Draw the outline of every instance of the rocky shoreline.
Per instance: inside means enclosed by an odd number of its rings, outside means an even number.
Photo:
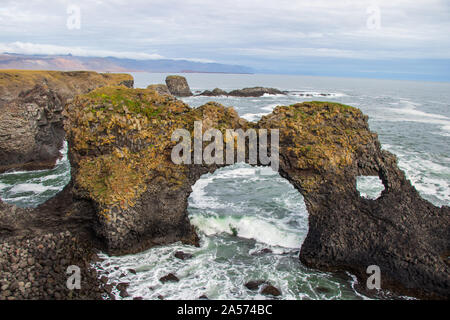
[[[422,199],[397,165],[396,157],[381,148],[377,135],[370,131],[366,116],[357,108],[329,102],[311,102],[279,107],[256,123],[240,118],[234,109],[211,102],[194,109],[169,94],[160,86],[143,89],[131,89],[122,85],[102,87],[68,100],[58,118],[58,123],[64,118],[64,129],[69,145],[69,157],[71,164],[71,183],[54,198],[35,209],[23,209],[0,202],[0,285],[0,299],[99,299],[103,296],[112,297],[111,290],[116,290],[126,297],[126,283],[111,284],[90,266],[99,250],[115,255],[134,253],[156,246],[180,241],[197,246],[199,239],[187,216],[187,200],[194,184],[203,174],[214,171],[224,165],[176,165],[171,160],[171,152],[176,143],[170,139],[174,129],[183,128],[193,132],[195,121],[201,121],[204,131],[210,128],[224,129],[280,129],[280,175],[290,181],[303,196],[309,213],[309,231],[300,253],[300,259],[307,267],[334,272],[352,272],[360,283],[365,283],[367,266],[378,265],[382,271],[382,289],[426,299],[448,299],[450,294],[449,254],[450,250],[450,207],[439,208]],[[361,175],[379,176],[385,187],[381,197],[375,200],[363,199],[356,189],[356,177]],[[30,102],[30,97],[57,102],[58,93],[50,88],[32,86],[33,94],[15,102],[25,106]],[[74,264],[82,270],[82,290],[68,290],[66,269]],[[168,91],[189,94],[187,83],[177,78],[167,83]],[[268,284],[260,283],[269,294],[276,296],[278,292]]]

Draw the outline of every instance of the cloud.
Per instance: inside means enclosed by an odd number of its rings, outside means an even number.
[[[66,55],[71,54],[75,56],[88,57],[105,57],[126,58],[140,60],[151,60],[168,59],[165,57],[156,53],[150,54],[139,52],[126,51],[120,52],[107,50],[91,49],[76,47],[70,47],[54,45],[29,43],[30,42],[20,42],[18,41],[13,43],[0,43],[0,52],[5,53],[12,53],[34,55]],[[215,61],[208,59],[182,58],[170,58],[173,60],[185,60],[195,62],[199,62],[210,63]]]
[[[98,57],[130,58],[140,60],[145,60],[164,59],[164,57],[158,54],[149,54],[137,52],[118,52],[106,50],[92,49],[88,49],[77,47],[68,47],[55,45],[41,44],[37,44],[25,42],[15,42],[13,43],[0,43],[0,52],[6,53],[5,52],[31,55],[35,54],[39,55],[43,55],[47,54],[52,55],[64,55],[71,54],[77,56],[87,57],[91,56]]]
[[[447,34],[450,29],[450,3],[446,0],[338,0],[281,0],[277,1],[261,0],[108,0],[2,0],[0,11],[0,51],[12,51],[24,53],[49,53],[125,57],[140,59],[175,58],[186,57],[190,60],[205,62],[217,61],[236,64],[246,63],[252,65],[268,59],[295,63],[306,56],[365,59],[450,59],[450,39]],[[81,13],[81,29],[68,31],[66,24],[68,16],[67,7],[72,4],[79,6]],[[373,30],[366,26],[371,14],[367,9],[372,6],[379,8],[380,28]]]

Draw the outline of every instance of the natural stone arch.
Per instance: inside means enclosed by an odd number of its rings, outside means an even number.
[[[196,244],[198,239],[188,220],[186,210],[191,187],[204,173],[213,171],[223,165],[176,165],[169,159],[174,143],[169,140],[174,129],[183,128],[193,132],[194,121],[202,121],[204,129],[280,129],[280,175],[289,180],[303,195],[309,214],[309,233],[301,249],[300,258],[305,265],[327,271],[351,271],[363,284],[367,278],[366,270],[369,265],[378,265],[381,269],[381,288],[426,297],[446,297],[449,293],[450,281],[447,256],[450,251],[449,207],[438,208],[421,198],[398,167],[396,157],[381,148],[376,135],[369,130],[367,119],[358,109],[334,103],[313,102],[278,108],[255,124],[241,119],[233,110],[211,102],[194,110],[172,97],[158,95],[155,91],[113,87],[98,90],[78,98],[66,108],[66,130],[70,148],[69,155],[72,166],[72,193],[77,200],[91,203],[98,216],[94,228],[110,253],[117,254],[136,252],[154,245],[180,241]],[[362,199],[356,189],[357,175],[378,175],[386,188],[378,200]]]

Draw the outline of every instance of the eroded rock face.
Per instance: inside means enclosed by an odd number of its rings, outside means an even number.
[[[130,87],[134,86],[132,76],[121,74],[99,74],[94,72],[18,71],[0,71],[0,172],[9,170],[24,169],[32,170],[49,168],[53,167],[57,159],[64,140],[64,133],[61,113],[67,101],[78,94],[85,93],[99,87],[112,84],[117,85],[122,84]]]
[[[95,229],[111,253],[124,253],[135,252],[156,244],[168,243],[180,240],[196,245],[198,239],[187,218],[187,200],[192,186],[202,174],[216,170],[220,165],[175,165],[169,156],[176,142],[169,141],[173,131],[182,127],[192,133],[194,120],[202,121],[204,131],[210,128],[225,129],[251,128],[280,129],[280,174],[287,179],[303,194],[309,214],[309,231],[300,253],[300,260],[308,266],[328,271],[351,271],[364,286],[367,277],[366,268],[372,264],[381,268],[381,287],[395,292],[428,298],[449,296],[450,207],[439,208],[422,199],[398,167],[395,156],[382,149],[376,135],[369,130],[367,119],[358,109],[334,103],[316,102],[298,104],[286,107],[281,106],[255,124],[239,118],[233,109],[212,103],[193,109],[169,96],[162,96],[151,90],[133,90],[118,87],[100,89],[75,99],[67,111],[66,129],[69,142],[75,196],[94,204],[98,219]],[[385,186],[382,196],[376,200],[362,199],[356,189],[356,177],[360,175],[379,175]]]
[[[167,76],[165,81],[168,88],[168,89],[172,95],[180,97],[186,97],[191,96],[193,95],[190,89],[187,81],[185,77],[172,75],[173,76]]]

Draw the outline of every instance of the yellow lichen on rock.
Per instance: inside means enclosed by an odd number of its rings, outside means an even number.
[[[359,109],[337,103],[325,102],[306,102],[288,106],[279,106],[269,115],[265,116],[258,122],[258,126],[264,128],[280,128],[281,152],[288,157],[294,159],[297,169],[305,172],[301,185],[307,190],[315,190],[323,182],[320,176],[320,172],[329,171],[341,172],[346,167],[351,166],[354,159],[357,146],[364,145],[371,141],[372,136],[364,120],[364,116]]]
[[[176,128],[190,127],[190,123],[194,121],[189,107],[182,102],[171,97],[159,95],[154,90],[138,89],[129,89],[120,86],[102,88],[85,95],[78,96],[66,109],[67,122],[65,126],[69,141],[74,152],[73,157],[77,167],[74,182],[107,212],[115,208],[125,209],[134,206],[136,199],[146,191],[147,181],[162,177],[175,188],[186,178],[184,174],[186,168],[179,166],[174,171],[173,168],[177,166],[170,161],[171,135]]]

